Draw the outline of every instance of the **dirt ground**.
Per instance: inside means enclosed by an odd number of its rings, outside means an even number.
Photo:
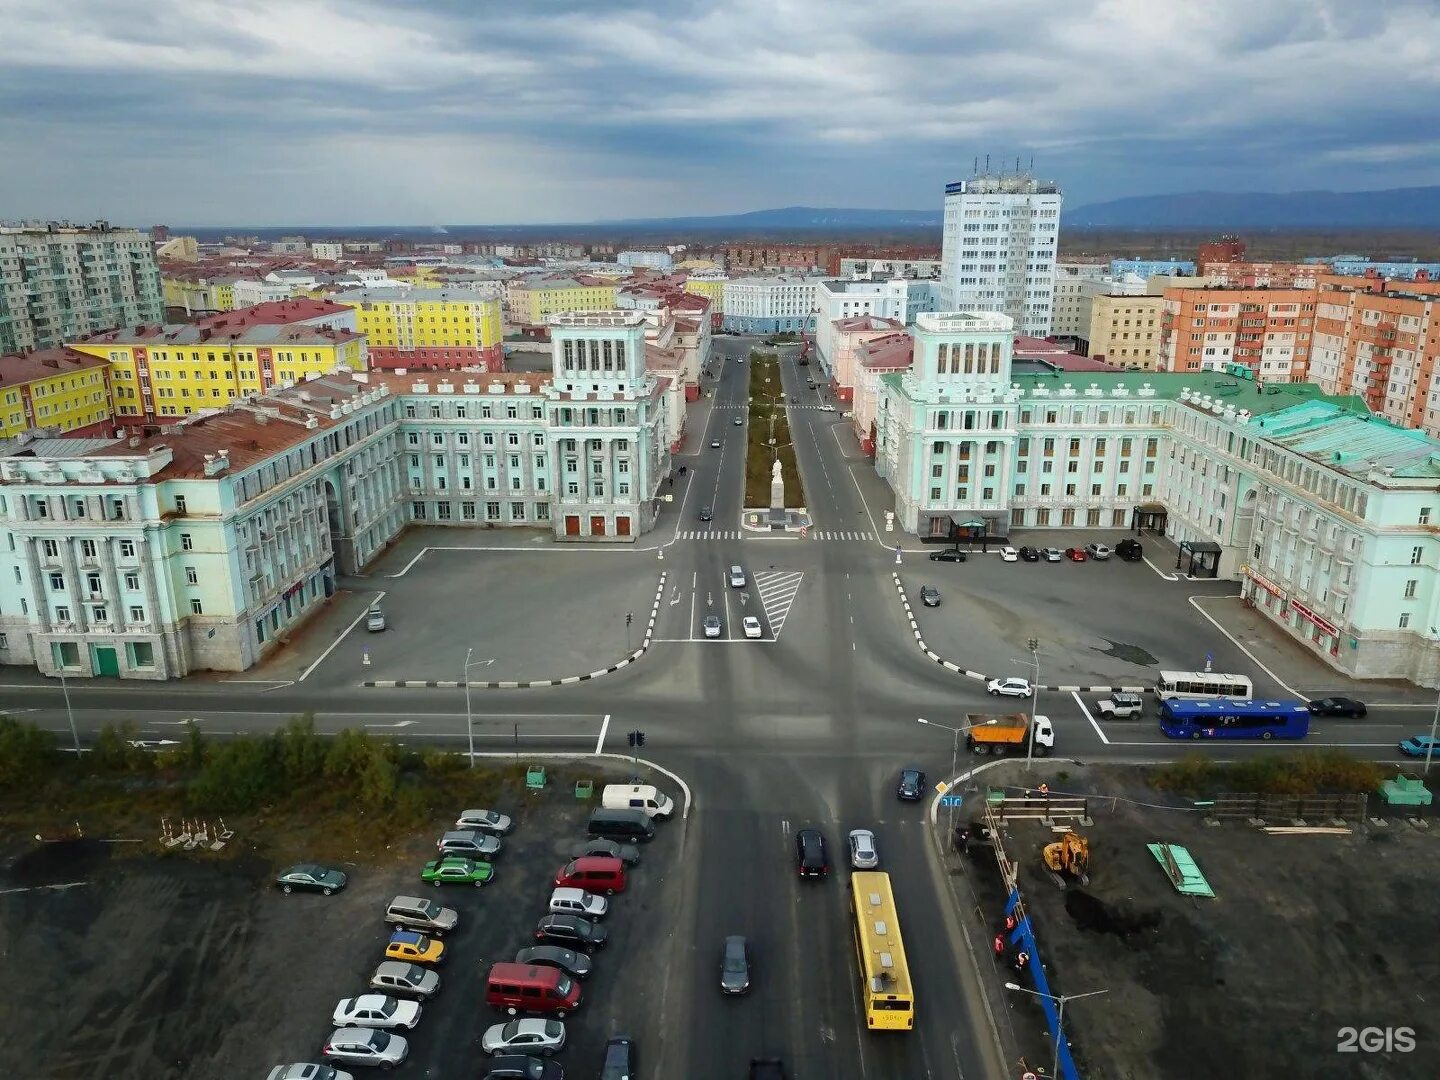
[[[479,1035],[502,1016],[482,1004],[482,972],[528,942],[556,869],[565,862],[592,804],[574,800],[573,791],[554,784],[545,793],[498,806],[518,819],[496,862],[496,881],[482,889],[422,887],[417,872],[450,820],[410,839],[381,864],[346,865],[350,885],[335,897],[280,893],[271,882],[277,864],[241,847],[230,859],[137,848],[90,838],[37,843],[13,833],[0,839],[0,1030],[4,1032],[4,1075],[27,1080],[222,1080],[265,1076],[274,1064],[317,1059],[336,1001],[363,992],[388,936],[382,908],[394,894],[431,895],[460,912],[460,927],[445,939],[453,955],[440,969],[442,988],[409,1038],[412,1053],[394,1077],[471,1076],[479,1066]],[[683,825],[676,820],[645,848],[634,880],[607,920],[612,938],[583,991],[591,1006],[571,1019],[565,1063],[597,1061],[612,1016],[646,1039],[658,1039],[654,1015],[630,1006],[661,981],[650,960],[660,953],[637,945],[667,925],[667,898],[659,887],[683,844]]]
[[[1350,835],[1273,836],[1246,824],[1211,826],[1194,812],[1092,803],[1090,884],[1062,891],[1042,868],[1038,851],[1054,836],[1036,821],[1011,824],[1008,848],[1021,867],[1020,876],[1053,994],[1077,994],[1104,989],[1107,994],[1067,1004],[1065,1025],[1081,1074],[1089,1080],[1198,1080],[1282,1077],[1406,1079],[1440,1076],[1440,1026],[1433,1003],[1440,989],[1440,937],[1434,919],[1440,878],[1440,819],[1423,831],[1396,819],[1384,828],[1364,825]],[[1056,792],[1121,794],[1142,802],[1183,806],[1144,787],[1137,772],[1110,768],[1072,768],[1066,778],[1049,780]],[[1217,895],[1215,899],[1181,897],[1144,845],[1159,840],[1187,847]],[[1013,1024],[1026,1033],[1044,1026],[1038,1005],[1013,992],[1007,1002]],[[1357,1049],[1341,1052],[1342,1029],[1381,1028],[1381,1034],[1347,1038]],[[1400,1051],[1400,1028],[1413,1029],[1413,1050]],[[1384,1040],[1384,1029],[1391,1030],[1391,1050],[1363,1048]],[[1029,1061],[1049,1063],[1048,1039]]]

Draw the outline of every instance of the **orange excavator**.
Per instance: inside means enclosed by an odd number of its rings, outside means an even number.
[[[1044,863],[1059,886],[1063,888],[1071,881],[1084,885],[1089,883],[1088,869],[1090,858],[1089,843],[1084,837],[1073,831],[1067,831],[1059,840],[1044,847],[1042,853]]]

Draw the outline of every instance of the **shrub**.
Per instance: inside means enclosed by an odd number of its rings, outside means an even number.
[[[132,741],[138,738],[137,730],[133,722],[125,722],[119,725],[110,724],[101,729],[97,736],[87,762],[93,771],[102,773],[147,772],[154,768],[155,760],[150,751],[133,745]]]
[[[276,742],[271,738],[242,737],[219,745],[210,754],[190,790],[191,799],[198,809],[216,812],[240,812],[254,809],[284,789],[284,777],[277,765]]]
[[[287,780],[293,785],[300,785],[320,778],[326,768],[327,752],[326,741],[315,732],[313,713],[306,713],[287,722],[276,734],[279,764]]]
[[[12,792],[27,792],[35,790],[49,778],[59,763],[61,754],[52,735],[32,724],[19,722],[10,717],[0,716],[0,789]]]
[[[1218,763],[1200,754],[1190,754],[1179,761],[1158,767],[1150,773],[1150,784],[1157,789],[1188,795],[1204,795],[1222,791],[1276,795],[1299,795],[1375,791],[1386,775],[1386,771],[1376,763],[1359,760],[1341,751],[1318,750],[1283,756],[1263,756],[1228,764]]]

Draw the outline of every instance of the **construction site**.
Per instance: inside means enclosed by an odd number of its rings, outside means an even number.
[[[1440,822],[1383,807],[1383,801],[1357,794],[1302,798],[1234,795],[1195,802],[1151,790],[1141,768],[1039,764],[1029,775],[1019,761],[988,770],[951,834],[953,854],[994,937],[988,972],[1002,1034],[1025,1055],[1021,1069],[1037,1076],[1077,1076],[1092,1080],[1209,1080],[1216,1077],[1432,1078],[1440,1055],[1440,1027],[1432,1000],[1440,983],[1440,941],[1434,914],[1440,871]],[[1061,1045],[1053,1040],[1057,1017],[1063,1019]]]

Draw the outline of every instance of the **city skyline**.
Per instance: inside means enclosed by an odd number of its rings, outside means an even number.
[[[8,217],[338,226],[360,222],[537,224],[748,211],[773,205],[938,208],[945,182],[968,175],[976,158],[1006,167],[1016,160],[1064,183],[1070,205],[1202,187],[1219,190],[1367,189],[1434,182],[1440,142],[1428,136],[1424,105],[1437,51],[1424,3],[1399,3],[1377,13],[1323,0],[1284,0],[1258,12],[1235,1],[1194,10],[1170,4],[980,4],[950,11],[904,2],[878,9],[841,2],[818,12],[800,3],[687,5],[658,14],[638,4],[541,4],[477,18],[464,4],[290,4],[66,3],[5,0],[0,133],[15,148],[0,167]],[[1359,92],[1377,70],[1387,73],[1384,95]]]

